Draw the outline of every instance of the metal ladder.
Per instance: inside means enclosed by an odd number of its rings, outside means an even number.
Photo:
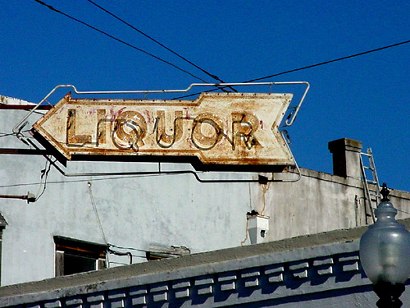
[[[366,153],[362,152],[360,154],[360,161],[361,165],[362,175],[364,194],[365,207],[366,219],[366,224],[374,223],[375,221],[374,210],[381,201],[380,186],[373,155],[371,148],[368,148]],[[371,184],[374,187],[370,187]]]

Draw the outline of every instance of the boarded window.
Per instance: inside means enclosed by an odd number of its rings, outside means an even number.
[[[60,276],[96,270],[106,268],[106,261],[105,263],[107,247],[108,246],[62,237],[55,236],[54,239],[56,249],[55,256],[55,276]]]

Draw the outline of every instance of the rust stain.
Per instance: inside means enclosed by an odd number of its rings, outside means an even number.
[[[203,93],[196,101],[136,100],[120,100],[112,99],[106,100],[74,99],[68,94],[51,110],[32,127],[68,158],[74,155],[110,155],[181,156],[197,156],[204,164],[259,165],[294,165],[293,158],[278,130],[279,125],[292,97],[291,94],[230,93]]]

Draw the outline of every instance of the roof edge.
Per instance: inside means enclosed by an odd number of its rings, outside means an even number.
[[[356,243],[352,247],[357,250],[358,240],[368,227],[358,227],[360,228],[337,230],[317,234],[300,236],[283,240],[253,245],[225,249],[195,254],[172,259],[167,259],[136,264],[97,271],[53,278],[35,282],[31,282],[6,286],[0,288],[0,297],[11,296],[20,296],[35,293],[48,293],[53,291],[75,287],[99,284],[100,283],[109,284],[110,281],[127,280],[137,277],[146,277],[150,275],[156,275],[160,273],[166,273],[168,277],[172,272],[178,272],[191,269],[194,267],[201,267],[208,266],[212,264],[235,261],[235,264],[243,263],[250,259],[258,257],[274,262],[271,257],[272,253],[277,258],[284,258],[287,252],[302,250],[305,252],[300,254],[305,258],[315,254],[314,247],[329,246],[328,252],[334,244],[349,244]],[[398,221],[408,228],[410,227],[410,218]]]

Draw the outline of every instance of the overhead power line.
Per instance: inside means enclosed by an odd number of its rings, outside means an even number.
[[[51,10],[68,18],[87,27],[104,35],[124,45],[142,53],[151,57],[170,66],[171,66],[180,71],[191,76],[192,77],[206,83],[206,81],[199,77],[176,65],[153,54],[145,50],[123,40],[113,35],[109,34],[109,33],[81,20],[66,13],[58,9],[57,9],[41,0],[33,0],[36,2]]]
[[[341,57],[308,65],[297,68],[291,69],[265,76],[244,81],[242,81],[243,83],[254,82],[263,80],[283,75],[296,72],[313,68],[321,66],[354,58],[385,50],[388,49],[397,47],[408,44],[410,43],[410,40],[406,40],[400,42],[376,48],[361,52]],[[180,99],[198,95],[199,93],[195,93],[187,95],[174,98],[176,99]],[[206,92],[211,92],[215,91],[214,89],[205,91]]]
[[[284,71],[277,73],[245,81],[246,82],[252,82],[259,81],[282,75],[299,71],[305,70],[316,67],[326,65],[332,63],[341,61],[357,57],[384,50],[396,47],[410,43],[410,40],[405,40],[407,41],[404,41],[369,50],[362,52],[357,53],[346,56],[341,57],[330,60],[325,61],[314,64],[308,65],[301,67]]]
[[[398,47],[410,43],[410,39],[404,41],[388,45],[353,54],[304,66],[256,78],[243,81],[242,83],[259,81],[287,74],[309,69],[358,57],[388,49]],[[53,11],[94,30],[116,41],[156,59],[177,69],[205,83],[208,82],[182,68],[153,54],[127,42],[104,31],[76,18],[53,7],[40,0],[33,0],[36,2],[48,8]],[[90,0],[88,1],[124,23],[143,35],[152,40],[161,46],[202,71],[206,73],[206,71],[167,47],[143,32],[97,4]],[[179,98],[184,98],[198,95],[198,93],[177,97]],[[217,80],[223,82],[217,76],[209,73],[208,75]],[[218,86],[219,90],[225,88]],[[216,90],[209,90],[205,92],[211,92]]]
[[[168,47],[164,44],[158,41],[158,40],[147,34],[143,31],[137,28],[117,15],[93,1],[91,0],[86,0],[93,5],[111,16],[124,24],[140,34],[147,38],[168,51],[189,64],[193,66],[210,77],[220,82],[225,83],[222,79],[199,66],[177,52]]]

